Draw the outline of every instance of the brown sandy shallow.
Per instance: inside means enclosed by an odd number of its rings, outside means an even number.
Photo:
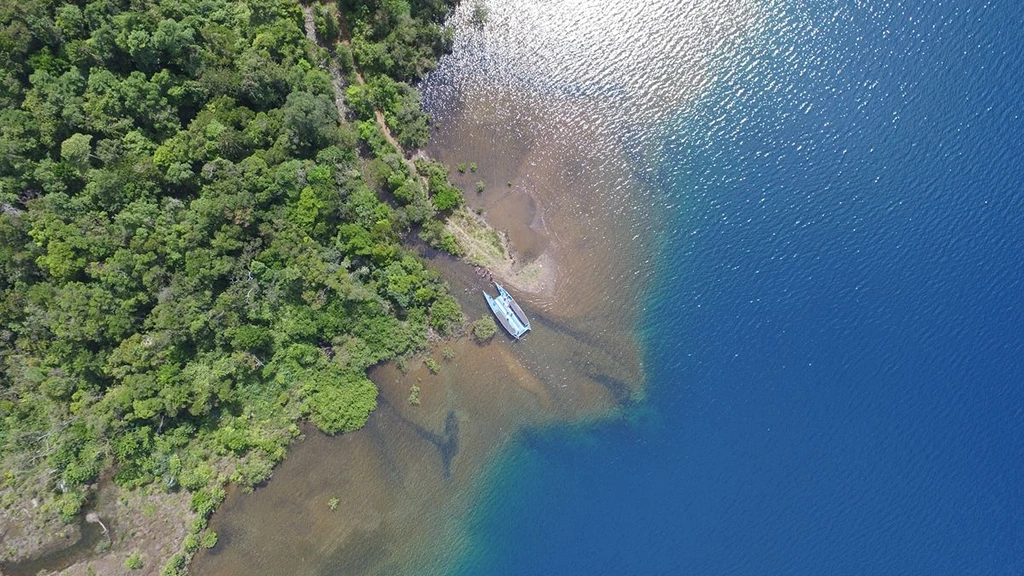
[[[508,237],[519,271],[530,266],[544,268],[538,282],[519,282],[501,275],[530,316],[534,329],[519,343],[500,333],[483,346],[467,337],[439,344],[431,353],[441,364],[440,374],[430,375],[420,358],[410,360],[407,374],[388,364],[370,373],[380,389],[380,406],[363,430],[331,438],[308,428],[266,485],[247,495],[234,490],[210,522],[220,538],[217,547],[197,555],[191,572],[198,575],[303,574],[367,575],[426,572],[455,561],[467,544],[467,520],[494,460],[523,427],[611,418],[642,394],[642,363],[634,331],[642,289],[647,278],[645,234],[633,228],[648,220],[625,158],[599,145],[598,123],[582,106],[572,122],[546,120],[548,110],[529,109],[499,94],[471,100],[443,121],[428,155],[452,165],[476,162],[477,172],[453,173],[453,180],[465,189],[468,205]],[[64,559],[70,574],[116,574],[124,572],[123,560],[147,530],[165,533],[145,547],[146,567],[140,572],[154,574],[184,534],[185,526],[162,525],[176,518],[172,507],[153,518],[141,515],[142,501],[118,513],[139,522],[131,528],[115,525],[114,534],[136,534],[104,555]],[[471,321],[489,313],[480,291],[490,288],[490,279],[472,265],[434,254],[431,263],[441,271]],[[507,121],[503,112],[515,106],[526,130]],[[410,387],[420,387],[420,405],[409,405]],[[474,192],[477,180],[486,182],[483,193]],[[452,360],[443,360],[445,347],[451,347]],[[327,506],[332,498],[339,499],[336,511]]]
[[[494,461],[523,428],[613,417],[642,394],[642,361],[634,330],[640,310],[640,296],[647,281],[651,221],[658,220],[641,193],[630,163],[643,164],[644,150],[622,150],[608,133],[624,133],[606,119],[620,116],[597,103],[533,93],[535,87],[505,81],[480,87],[470,83],[457,87],[459,103],[435,116],[440,125],[427,154],[452,166],[475,161],[479,170],[452,176],[466,192],[469,207],[507,235],[518,262],[510,275],[534,264],[546,270],[538,283],[507,281],[533,321],[533,331],[517,344],[501,333],[484,346],[465,339],[440,344],[431,354],[440,361],[443,347],[450,346],[454,359],[441,362],[441,373],[433,376],[416,360],[406,374],[387,364],[370,375],[381,389],[380,406],[363,430],[331,438],[309,428],[267,484],[249,495],[234,491],[210,522],[219,535],[219,545],[198,555],[191,571],[198,575],[431,573],[459,558],[468,542],[467,521]],[[652,83],[647,68],[633,74],[634,60],[607,71],[610,78],[626,77],[626,89],[658,89],[643,100],[663,111],[675,111],[698,96],[715,77],[706,70],[717,54],[756,28],[755,4],[730,2],[730,8],[707,13],[729,15],[724,21],[689,18],[678,32],[686,47],[673,50],[686,57],[673,68],[691,71],[678,82]],[[472,266],[443,257],[433,257],[472,321],[488,312],[479,291],[490,285]],[[160,526],[137,513],[141,505],[124,513],[140,518],[139,530]],[[420,406],[408,404],[409,388],[420,386]],[[72,573],[87,573],[89,559],[73,564]],[[526,42],[524,59],[532,62],[537,45]],[[97,574],[118,573],[118,563],[104,564]],[[172,521],[166,542],[182,541]],[[156,573],[157,563],[148,559],[143,573]],[[636,40],[655,42],[659,35],[638,34]],[[124,549],[108,556],[123,564]],[[483,193],[475,193],[477,180],[486,184]],[[332,498],[339,499],[336,511],[327,506]]]
[[[576,145],[567,151],[558,138],[533,132],[504,129],[479,106],[500,110],[504,104],[479,101],[437,134],[430,155],[450,164],[477,162],[478,172],[452,175],[465,190],[470,210],[480,209],[488,223],[507,234],[518,268],[541,265],[545,270],[540,282],[520,283],[504,277],[531,318],[534,329],[519,343],[500,333],[482,346],[468,337],[438,344],[430,354],[442,364],[440,374],[431,375],[420,358],[410,360],[407,374],[390,364],[373,369],[370,377],[380,386],[380,406],[363,430],[331,438],[309,427],[267,484],[249,495],[234,490],[210,523],[220,537],[216,548],[197,555],[191,573],[202,575],[295,574],[385,574],[426,572],[457,560],[468,542],[467,521],[491,464],[524,427],[611,418],[641,395],[642,364],[633,329],[645,277],[641,235],[633,231],[632,195],[624,159],[587,158],[587,119],[578,126],[558,126],[554,133],[572,132]],[[121,574],[126,556],[139,548],[147,564],[131,574],[154,574],[184,538],[187,501],[162,500],[109,488],[96,509],[114,521],[114,546],[101,556],[90,552],[94,542],[33,568],[62,569],[68,574]],[[479,291],[490,288],[490,279],[471,264],[435,254],[431,263],[441,271],[471,321],[489,313]],[[409,405],[409,392],[413,385],[420,387],[420,405]],[[474,192],[477,179],[487,184],[483,194]],[[327,503],[337,497],[335,511]],[[453,359],[443,360],[446,347]]]
[[[214,576],[253,574],[365,574],[428,573],[459,558],[468,542],[467,519],[482,488],[482,479],[502,450],[525,427],[614,417],[642,393],[640,352],[633,329],[639,309],[637,300],[647,274],[639,257],[645,250],[631,226],[629,179],[621,175],[625,162],[609,162],[604,150],[600,164],[585,156],[586,125],[558,129],[576,129],[576,153],[551,148],[557,141],[504,129],[504,138],[493,138],[502,128],[484,112],[472,107],[437,134],[430,155],[451,165],[477,162],[478,172],[452,175],[465,190],[470,209],[481,209],[488,222],[507,234],[520,266],[539,263],[549,268],[545,280],[514,293],[531,318],[533,330],[519,343],[501,333],[482,346],[467,337],[439,344],[431,353],[441,364],[440,374],[431,375],[420,360],[410,360],[407,374],[388,364],[370,373],[380,389],[380,406],[363,430],[333,438],[308,429],[266,486],[249,495],[232,494],[211,521],[221,540],[216,549],[199,554],[193,564],[194,574]],[[469,264],[437,255],[431,263],[441,270],[471,321],[489,313],[480,292],[489,287],[489,278]],[[409,405],[409,392],[413,385],[420,387],[420,405]],[[484,180],[485,192],[476,195],[474,181]],[[452,360],[443,360],[443,348],[450,348]],[[336,511],[327,505],[333,497],[339,501]],[[502,104],[481,102],[498,110]],[[596,193],[614,187],[612,194]]]

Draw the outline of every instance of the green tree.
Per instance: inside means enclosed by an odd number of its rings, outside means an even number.
[[[28,2],[0,5],[0,467],[4,472],[0,515],[32,497],[41,502],[32,514],[74,522],[93,482],[108,469],[122,487],[189,491],[195,520],[183,548],[160,573],[181,574],[193,552],[216,541],[205,520],[225,497],[222,474],[245,489],[268,478],[305,418],[331,434],[363,426],[378,399],[365,370],[394,357],[410,357],[425,347],[429,329],[449,333],[461,326],[461,314],[440,278],[403,244],[419,227],[445,242],[437,208],[461,201],[443,166],[426,163],[427,187],[387,141],[373,116],[379,109],[403,147],[421,146],[428,121],[411,84],[444,47],[440,23],[452,2],[341,0],[354,40],[345,69],[354,71],[357,58],[369,81],[357,125],[337,115],[330,75],[311,62],[323,52],[305,39],[301,9],[291,0],[248,0],[242,10],[227,0]],[[330,35],[330,7],[320,7],[322,34]]]
[[[337,109],[328,97],[300,91],[289,95],[282,111],[284,126],[288,134],[289,143],[295,151],[308,156],[315,150],[329,146],[337,141]]]
[[[78,173],[84,173],[89,166],[89,161],[92,155],[92,149],[91,144],[92,136],[77,133],[70,136],[62,142],[60,151],[62,159],[80,172]]]

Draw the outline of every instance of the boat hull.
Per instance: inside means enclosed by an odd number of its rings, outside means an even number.
[[[483,294],[491,310],[504,329],[515,339],[520,339],[531,327],[523,311],[514,300],[501,286],[497,285],[499,293],[496,298],[484,291]]]
[[[494,283],[499,293],[499,297],[504,299],[507,303],[510,309],[517,317],[522,325],[528,330],[532,327],[525,313],[522,309],[507,291],[503,288],[502,284]]]

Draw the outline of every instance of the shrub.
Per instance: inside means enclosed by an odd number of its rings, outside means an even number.
[[[408,397],[408,401],[410,405],[416,406],[420,405],[420,389],[417,385],[413,385],[410,389],[410,392]]]
[[[424,361],[427,367],[430,372],[435,375],[439,373],[440,369],[440,365],[434,358],[428,358]]]
[[[219,486],[215,486],[209,489],[205,488],[199,490],[192,495],[191,502],[191,507],[201,518],[205,518],[209,516],[223,500],[225,496],[225,492],[223,488]]]
[[[473,333],[475,338],[480,342],[487,341],[495,335],[497,331],[497,326],[493,319],[489,316],[484,316],[474,322],[473,327]]]
[[[212,530],[208,530],[202,534],[201,541],[201,546],[206,549],[211,549],[215,547],[218,541],[218,537],[216,532]]]
[[[454,298],[449,295],[443,295],[436,300],[430,307],[430,324],[439,333],[443,335],[450,335],[456,327],[460,325],[463,319],[462,313],[458,303]]]
[[[448,232],[444,232],[441,236],[440,242],[437,247],[438,249],[453,255],[456,256],[461,256],[464,252],[454,235]]]
[[[482,1],[478,0],[474,3],[471,18],[472,24],[479,27],[484,25],[487,21],[489,14],[489,10],[485,4]]]
[[[313,386],[309,387],[307,406],[311,414],[311,421],[325,433],[331,434],[358,429],[364,425],[369,415],[377,406],[377,389],[363,374],[348,377],[342,376],[336,381],[325,379]]]
[[[200,544],[200,540],[198,535],[194,533],[186,535],[182,546],[184,551],[191,554],[196,552],[199,548]]]
[[[142,568],[144,564],[142,559],[138,552],[133,552],[124,562],[125,567],[132,570],[137,570]]]
[[[442,212],[453,209],[461,205],[463,201],[462,195],[458,188],[448,185],[437,189],[432,198],[433,203],[436,209]]]
[[[184,554],[179,553],[172,556],[165,566],[161,569],[160,576],[185,576],[185,570],[186,560]]]

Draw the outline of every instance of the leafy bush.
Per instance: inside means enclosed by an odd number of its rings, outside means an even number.
[[[134,552],[125,560],[124,565],[125,567],[131,570],[136,570],[141,569],[144,565],[143,561],[141,557],[138,552]]]
[[[435,359],[431,358],[426,358],[424,362],[428,369],[430,373],[435,375],[439,373],[440,369],[440,365]]]
[[[212,530],[207,530],[202,534],[200,542],[201,546],[205,549],[211,549],[215,547],[218,541],[218,537],[216,532]]]
[[[430,325],[442,335],[447,335],[452,334],[455,329],[463,323],[463,317],[461,309],[457,301],[451,296],[446,294],[438,298],[430,308]]]
[[[497,326],[494,320],[489,315],[485,315],[473,323],[473,333],[475,338],[480,342],[487,341],[495,335],[497,331]]]
[[[442,164],[421,159],[417,159],[416,163],[417,171],[428,180],[428,191],[436,209],[443,212],[452,210],[461,205],[464,201],[460,190],[448,182],[448,169]]]
[[[358,429],[364,425],[369,415],[377,406],[377,388],[363,375],[347,375],[336,373],[319,374],[313,383],[306,386],[306,405],[312,422],[325,433],[331,434]]]

